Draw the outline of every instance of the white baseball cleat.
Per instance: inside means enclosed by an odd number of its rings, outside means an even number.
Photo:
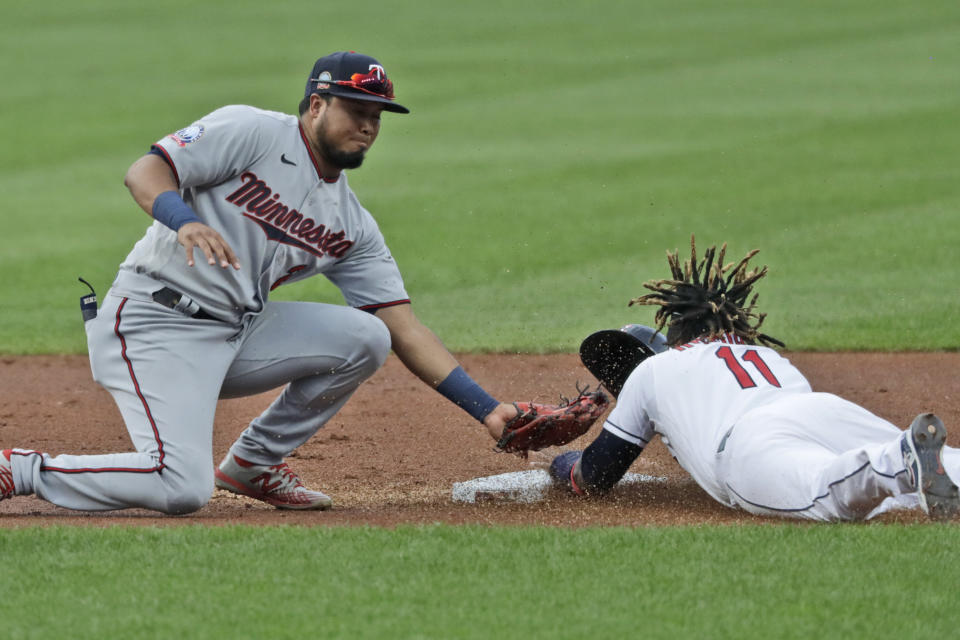
[[[12,450],[8,449],[0,452],[0,500],[10,498],[14,495],[15,489],[13,478],[11,463],[10,461]]]
[[[219,488],[258,499],[281,509],[304,510],[325,510],[332,507],[332,499],[321,492],[307,489],[297,474],[285,463],[270,466],[251,463],[241,459],[229,452],[215,473],[215,485]]]
[[[941,453],[946,439],[946,430],[942,421],[933,413],[925,413],[917,416],[903,436],[901,442],[901,451],[911,485],[916,488],[921,507],[933,520],[948,520],[960,512],[960,494],[957,487],[947,474],[942,463]]]

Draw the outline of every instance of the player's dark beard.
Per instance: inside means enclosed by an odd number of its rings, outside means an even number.
[[[319,151],[326,161],[335,166],[341,169],[354,169],[360,167],[364,159],[365,151],[361,150],[354,152],[345,152],[335,147],[328,142],[324,123],[321,121],[317,130],[317,143]]]

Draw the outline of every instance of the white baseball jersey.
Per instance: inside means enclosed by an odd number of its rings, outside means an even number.
[[[603,428],[626,441],[645,446],[657,433],[682,467],[718,502],[761,514],[825,520],[861,519],[875,512],[887,497],[911,507],[917,502],[902,498],[913,491],[908,485],[900,447],[901,430],[859,406],[831,394],[814,393],[805,377],[785,358],[771,348],[745,344],[733,335],[714,341],[697,340],[648,358],[632,372]]]
[[[141,273],[163,282],[197,302],[201,308],[219,318],[236,321],[244,312],[260,312],[272,288],[323,272],[342,292],[348,305],[368,309],[408,301],[402,278],[373,217],[360,204],[342,172],[337,180],[324,179],[295,116],[238,105],[223,107],[157,142],[153,148],[164,155],[175,172],[185,202],[191,206],[203,222],[217,230],[235,251],[242,269],[199,269],[187,266],[175,232],[156,221],[122,264],[120,269]]]

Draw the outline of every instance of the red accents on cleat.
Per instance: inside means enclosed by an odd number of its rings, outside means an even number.
[[[11,498],[15,492],[11,463],[12,449],[7,449],[0,452],[0,500]]]
[[[285,463],[274,465],[256,465],[229,453],[215,472],[215,484],[218,488],[255,498],[282,509],[313,510],[324,510],[332,507],[332,500],[321,492],[312,490],[305,487],[297,474]]]

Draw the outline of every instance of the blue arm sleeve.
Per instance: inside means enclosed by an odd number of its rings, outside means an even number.
[[[482,422],[484,418],[498,406],[499,402],[491,396],[471,378],[459,365],[437,387],[437,391],[466,411],[477,420]]]
[[[186,204],[178,193],[172,190],[161,193],[155,198],[152,209],[153,218],[175,231],[185,224],[192,222],[202,222],[195,212]]]

